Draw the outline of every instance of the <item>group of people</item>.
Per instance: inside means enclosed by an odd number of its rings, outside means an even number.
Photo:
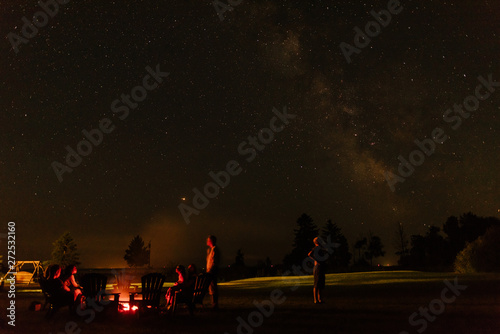
[[[220,252],[218,247],[216,246],[217,242],[217,238],[212,235],[208,236],[206,243],[207,244],[206,273],[210,282],[209,289],[209,293],[211,296],[213,309],[218,309],[218,296],[217,279],[220,261]],[[178,276],[177,282],[170,288],[168,290],[165,296],[167,303],[167,307],[170,308],[173,302],[173,298],[176,292],[189,296],[192,292],[196,281],[197,273],[195,264],[188,265],[187,272],[186,272],[185,267],[181,265],[176,266],[176,272]]]
[[[83,298],[82,287],[76,282],[75,275],[77,273],[77,269],[75,265],[71,265],[67,266],[63,269],[60,265],[54,264],[48,266],[45,272],[45,288],[59,304],[66,305],[75,306],[81,303]]]
[[[321,238],[317,237],[313,239],[314,247],[308,254],[314,261],[314,267],[313,272],[314,280],[313,295],[315,304],[323,304],[322,293],[326,284],[327,261],[329,254],[323,246],[324,242]],[[209,277],[210,284],[209,287],[209,293],[211,296],[213,309],[218,309],[218,295],[217,278],[219,270],[220,258],[220,252],[217,246],[217,238],[211,234],[207,239],[206,243],[207,247],[206,272]],[[173,296],[176,291],[184,291],[191,292],[196,280],[196,267],[192,264],[188,267],[187,280],[184,266],[179,265],[176,270],[178,277],[178,281],[168,291],[166,295],[167,305],[171,305]]]
[[[82,288],[76,281],[75,276],[77,269],[75,265],[70,265],[63,268],[59,265],[53,264],[48,266],[45,272],[45,288],[59,304],[74,306],[81,304],[83,297]],[[210,281],[209,292],[212,298],[212,304],[214,309],[218,309],[218,297],[217,278],[220,260],[220,253],[218,247],[216,246],[217,240],[216,236],[210,235],[207,239],[207,245],[206,272]],[[187,269],[183,265],[179,265],[175,268],[178,278],[173,287],[169,288],[165,296],[168,308],[171,307],[175,293],[178,292],[187,296],[193,291],[197,276],[197,270],[195,264],[190,264]]]
[[[313,272],[314,280],[313,295],[315,304],[323,304],[322,293],[325,287],[326,283],[327,260],[329,256],[327,250],[322,246],[324,242],[321,238],[317,237],[313,239],[314,247],[308,254],[314,261],[314,267]],[[217,246],[217,239],[214,235],[209,235],[206,242],[207,246],[206,271],[210,281],[209,290],[212,301],[212,305],[214,309],[218,309],[218,295],[217,278],[219,270],[220,258],[220,252]],[[191,292],[196,280],[196,269],[193,263],[188,267],[187,280],[184,267],[180,264],[176,270],[178,277],[178,281],[168,291],[166,295],[167,305],[171,305],[173,296],[176,291],[184,291]]]
[[[176,268],[176,272],[178,276],[178,279],[171,288],[169,288],[165,297],[167,302],[167,306],[169,309],[172,305],[175,294],[177,292],[188,295],[193,291],[196,280],[197,274],[196,266],[194,264],[190,264],[187,269],[187,272],[183,265],[178,265]]]
[[[67,266],[63,269],[58,264],[51,264],[45,272],[46,288],[59,303],[66,305],[77,305],[81,303],[83,298],[82,289],[77,282],[75,278],[77,271],[76,266],[72,265]],[[217,238],[211,234],[207,239],[206,273],[209,280],[209,293],[211,296],[213,309],[218,309],[218,294],[217,279],[219,270],[220,258],[220,252],[217,246]],[[328,255],[326,251],[321,245],[321,240],[315,237],[314,242],[315,247],[309,252],[308,256],[314,260],[314,286],[313,291],[314,299],[314,303],[323,303],[322,298],[322,292],[325,286],[326,262]],[[165,296],[168,308],[171,307],[176,291],[182,294],[189,295],[193,291],[197,276],[197,270],[195,264],[190,264],[187,269],[182,265],[178,265],[176,268],[178,279],[173,286],[169,288]]]

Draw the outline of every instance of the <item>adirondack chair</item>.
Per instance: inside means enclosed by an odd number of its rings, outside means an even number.
[[[82,293],[85,298],[86,307],[93,307],[97,311],[102,311],[103,306],[110,304],[111,305],[110,309],[114,311],[118,311],[119,297],[120,293],[106,293],[105,290],[106,290],[107,278],[105,275],[96,273],[90,273],[84,275],[81,280],[81,285],[83,289]],[[105,297],[110,297],[113,296],[113,300],[106,300]]]
[[[45,300],[42,307],[42,310],[45,310],[46,306],[51,304],[52,298],[51,294],[47,291],[46,282],[47,281],[43,278],[41,278],[39,282],[40,287],[44,296]]]
[[[163,295],[162,290],[166,277],[159,273],[152,273],[142,276],[141,281],[141,292],[134,292],[130,293],[130,306],[135,305],[139,306],[139,316],[144,313],[149,312],[155,312],[159,314],[160,308],[160,300]],[[139,294],[142,295],[142,300],[135,300],[135,296]]]
[[[71,313],[74,305],[68,301],[66,302],[54,297],[53,293],[48,289],[47,280],[43,278],[40,278],[39,283],[45,298],[45,301],[43,305],[42,310],[46,310],[45,309],[48,304],[49,308],[45,316],[46,320],[47,319],[51,318],[59,309],[63,307],[68,306]]]
[[[199,274],[196,279],[194,286],[192,290],[176,291],[173,301],[172,306],[172,315],[176,315],[175,314],[176,309],[179,304],[187,304],[190,314],[193,315],[196,304],[199,304],[203,306],[203,300],[208,290],[210,283],[210,277],[206,274]]]
[[[120,291],[128,291],[131,289],[136,289],[136,286],[133,286],[131,283],[134,276],[123,272],[115,275],[116,282],[113,286],[114,289]]]

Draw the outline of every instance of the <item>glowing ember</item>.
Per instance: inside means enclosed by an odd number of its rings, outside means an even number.
[[[123,312],[136,312],[134,311],[138,310],[138,306],[135,305],[130,308],[130,304],[127,302],[123,302],[125,303],[120,303],[120,311]]]

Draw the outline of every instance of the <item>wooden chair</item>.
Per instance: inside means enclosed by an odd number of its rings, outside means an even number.
[[[111,309],[114,311],[118,311],[119,297],[120,293],[106,293],[107,278],[105,275],[96,273],[90,273],[84,275],[81,280],[81,285],[83,289],[82,293],[85,298],[86,307],[93,306],[97,311],[101,311],[104,307],[106,305],[111,303]],[[113,296],[113,300],[106,300],[105,297],[110,297]]]
[[[193,288],[182,291],[176,291],[173,301],[172,306],[172,313],[174,316],[178,304],[187,304],[190,314],[193,315],[196,304],[200,304],[203,308],[203,300],[208,290],[210,283],[210,277],[206,274],[199,274],[197,277]]]
[[[130,307],[136,304],[139,308],[139,316],[146,312],[155,312],[159,314],[160,308],[160,302],[162,295],[163,297],[162,291],[163,285],[166,279],[165,275],[158,273],[152,273],[142,276],[141,281],[141,292],[134,292],[130,293]],[[139,294],[142,295],[142,300],[135,300],[135,295]]]
[[[125,273],[115,274],[116,285],[115,283],[113,286],[114,289],[120,291],[128,291],[132,288],[137,288],[131,284],[132,278],[134,276],[123,274]]]
[[[45,299],[44,304],[43,302],[42,310],[45,310],[46,306],[51,304],[52,298],[51,294],[47,291],[46,282],[46,280],[42,278],[41,280],[40,278],[39,284]]]
[[[39,283],[45,298],[45,301],[43,305],[42,310],[46,310],[45,309],[48,304],[49,308],[45,316],[46,320],[50,318],[57,312],[57,310],[63,307],[68,306],[71,312],[73,309],[74,304],[73,303],[61,301],[60,299],[54,297],[53,292],[48,290],[47,280],[43,278],[40,278]]]

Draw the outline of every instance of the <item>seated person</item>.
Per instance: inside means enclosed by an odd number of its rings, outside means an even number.
[[[61,305],[67,305],[72,306],[75,300],[74,298],[74,294],[70,291],[69,287],[65,286],[60,278],[61,270],[61,266],[54,264],[48,267],[45,274],[45,280],[46,278],[45,287],[46,291],[51,295],[55,303]]]
[[[65,267],[63,275],[61,277],[61,281],[62,279],[64,285],[67,286],[74,295],[75,302],[76,301],[81,301],[82,291],[83,288],[77,283],[74,275],[77,273],[77,269],[75,265],[70,265]]]
[[[170,308],[172,304],[174,295],[176,291],[180,291],[183,287],[185,282],[185,278],[186,274],[185,267],[179,264],[176,268],[176,273],[178,274],[178,278],[177,282],[173,286],[169,288],[166,295],[165,296],[167,303],[167,307]]]
[[[184,285],[184,287],[187,293],[192,292],[194,288],[198,274],[197,276],[197,269],[195,264],[191,264],[188,266],[187,273],[187,279]]]

